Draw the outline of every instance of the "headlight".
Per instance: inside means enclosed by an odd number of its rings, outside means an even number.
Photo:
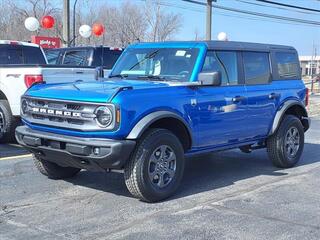
[[[21,110],[22,114],[25,114],[28,108],[28,104],[26,99],[23,99],[21,103]]]
[[[106,106],[100,106],[96,108],[95,112],[96,116],[96,120],[99,126],[105,128],[106,128],[111,125],[111,124],[113,121],[113,114],[111,110],[111,109]]]

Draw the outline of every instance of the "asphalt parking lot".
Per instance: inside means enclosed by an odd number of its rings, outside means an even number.
[[[75,178],[64,181],[49,180],[36,171],[29,155],[17,146],[0,146],[0,240],[25,239],[167,239],[320,239],[320,118],[314,118],[311,129],[307,134],[304,154],[298,166],[292,169],[280,170],[272,166],[267,157],[265,150],[259,150],[247,155],[235,150],[188,159],[185,175],[182,186],[174,197],[162,203],[148,204],[131,197],[125,186],[122,173],[93,173],[82,171]]]

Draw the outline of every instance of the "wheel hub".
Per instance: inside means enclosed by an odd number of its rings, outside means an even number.
[[[150,181],[155,187],[162,188],[168,185],[172,180],[175,174],[176,168],[176,156],[172,148],[166,145],[160,145],[162,146],[156,148],[154,152],[150,156],[148,172]]]
[[[292,127],[287,131],[285,139],[285,145],[287,156],[290,158],[294,158],[298,152],[298,151],[300,147],[300,135],[298,130],[296,127]]]

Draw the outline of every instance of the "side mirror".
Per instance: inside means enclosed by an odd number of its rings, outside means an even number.
[[[221,84],[221,72],[217,71],[218,72],[200,72],[198,76],[198,80],[202,86],[203,85],[220,86]]]
[[[95,70],[94,76],[95,80],[99,80],[99,78],[104,78],[104,70],[102,66],[98,67],[96,67]]]

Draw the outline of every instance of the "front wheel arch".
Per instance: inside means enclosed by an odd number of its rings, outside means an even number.
[[[128,135],[126,139],[139,139],[148,129],[155,128],[159,128],[166,129],[170,131],[177,136],[177,137],[181,142],[185,151],[191,148],[193,141],[192,132],[186,121],[182,117],[177,114],[173,113],[169,111],[158,111],[149,114],[140,120],[134,127]]]

